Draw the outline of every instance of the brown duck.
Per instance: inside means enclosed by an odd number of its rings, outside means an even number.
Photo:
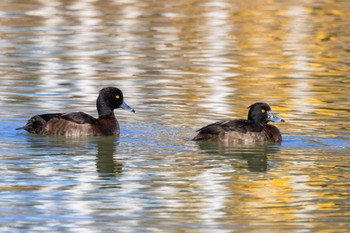
[[[248,118],[247,120],[242,119],[236,120],[226,120],[217,122],[206,126],[197,130],[198,135],[193,138],[194,141],[219,141],[229,143],[248,143],[271,142],[281,142],[282,138],[281,134],[278,128],[274,126],[267,123],[271,121],[274,122],[284,122],[284,120],[279,118],[273,114],[269,105],[265,103],[255,103],[249,107]]]
[[[19,130],[24,129],[30,133],[44,135],[54,135],[77,136],[103,136],[120,135],[120,129],[119,124],[114,114],[113,110],[119,108],[127,110],[131,112],[135,112],[135,110],[128,106],[124,101],[123,94],[120,89],[113,87],[107,87],[100,90],[96,103],[98,114],[98,118],[95,118],[83,112],[57,113],[42,114],[33,116],[28,120],[26,125],[16,129]]]

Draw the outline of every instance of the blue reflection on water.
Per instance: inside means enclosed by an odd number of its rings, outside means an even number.
[[[343,136],[338,137],[340,138],[319,138],[311,136],[283,136],[282,148],[287,149],[312,149],[333,150],[348,150],[350,149],[349,142],[349,137]]]

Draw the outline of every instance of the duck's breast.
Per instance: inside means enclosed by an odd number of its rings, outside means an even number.
[[[120,133],[120,129],[118,121],[114,118],[108,118],[106,119],[98,119],[96,123],[94,124],[93,129],[94,135],[101,136],[106,136],[119,135]]]

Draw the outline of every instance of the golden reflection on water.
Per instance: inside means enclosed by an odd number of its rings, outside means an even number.
[[[226,0],[204,1],[143,1],[127,0],[103,1],[93,0],[59,1],[30,0],[22,2],[4,2],[0,4],[1,46],[0,61],[2,118],[17,117],[23,119],[36,113],[79,110],[94,114],[97,91],[104,86],[119,86],[124,92],[128,103],[138,112],[132,116],[117,112],[126,132],[125,140],[118,149],[111,141],[97,141],[89,148],[91,142],[82,140],[83,144],[72,146],[96,157],[93,162],[84,157],[76,167],[84,170],[68,188],[61,184],[52,187],[19,185],[12,187],[2,187],[0,191],[13,191],[38,190],[43,193],[51,189],[68,189],[67,196],[74,198],[65,203],[66,210],[74,209],[78,215],[104,216],[105,210],[116,209],[127,215],[154,218],[166,226],[172,220],[176,223],[189,224],[189,219],[218,230],[233,222],[244,229],[246,224],[260,224],[264,226],[283,223],[288,227],[314,229],[323,229],[327,223],[317,221],[318,215],[331,222],[333,213],[345,230],[350,228],[344,219],[348,216],[349,191],[344,184],[350,182],[345,176],[349,164],[344,159],[348,150],[348,131],[350,127],[349,80],[350,4],[346,1],[289,1],[257,0],[235,1]],[[246,118],[246,107],[257,101],[266,101],[287,122],[278,126],[286,137],[281,147],[225,148],[194,144],[184,139],[191,138],[194,130],[216,120],[228,118]],[[104,189],[119,189],[115,196],[110,193],[100,202],[90,198],[91,193],[99,197],[96,183],[111,176],[117,184],[102,185]],[[29,174],[59,176],[63,171],[45,167],[30,169]],[[344,142],[340,145],[332,145],[338,141],[321,142],[319,138],[339,140],[339,136]],[[140,128],[146,126],[152,134],[140,130],[126,131],[133,127]],[[137,146],[131,143],[136,134],[142,138]],[[186,152],[178,151],[166,151],[170,148],[186,148]],[[175,128],[189,129],[184,133],[176,134]],[[112,202],[119,193],[123,197],[116,203]],[[131,226],[139,225],[142,220],[136,218]],[[69,142],[64,142],[59,148],[69,148]],[[93,171],[99,174],[99,179],[88,173]],[[292,136],[310,136],[301,139]],[[295,144],[302,144],[295,150]]]
[[[72,2],[60,1],[50,2],[42,1],[16,5],[16,9],[3,7],[14,15],[12,20],[2,17],[4,45],[4,59],[13,58],[12,65],[18,67],[15,76],[19,79],[29,79],[28,75],[36,80],[37,94],[74,92],[86,103],[95,101],[95,94],[101,86],[114,85],[124,87],[132,100],[147,110],[146,105],[156,101],[170,102],[173,107],[169,113],[172,117],[179,111],[186,113],[186,118],[209,115],[217,117],[238,117],[246,114],[242,107],[257,101],[268,101],[278,112],[290,119],[307,118],[313,113],[322,119],[335,115],[348,116],[347,107],[349,102],[347,97],[349,68],[344,61],[350,56],[342,48],[348,40],[348,32],[340,29],[349,23],[348,4],[344,2],[339,3],[311,1],[302,4],[298,1],[247,1],[243,3],[230,1],[205,1],[201,3],[185,1],[170,3],[166,1],[153,2],[117,1],[89,1],[81,0]],[[40,108],[55,110],[57,103],[55,98],[40,102]],[[4,69],[1,74],[5,79],[12,80],[14,71]],[[288,127],[288,131],[294,131],[296,127]],[[190,108],[181,109],[183,105]],[[13,96],[16,100],[21,96]]]

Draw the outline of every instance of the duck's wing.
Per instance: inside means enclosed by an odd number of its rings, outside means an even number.
[[[203,127],[196,131],[197,132],[201,133],[218,134],[222,132],[235,131],[242,133],[243,133],[247,132],[247,128],[245,126],[248,124],[246,120],[224,120],[212,124],[206,125],[208,126]]]
[[[77,136],[85,136],[94,135],[95,122],[98,120],[93,117],[83,112],[73,112],[69,113],[65,113],[56,118],[53,118],[49,121],[48,121],[42,134],[47,135],[54,135]]]
[[[247,126],[246,128],[247,121],[245,120],[223,120],[206,126],[197,130],[198,133],[196,137],[193,138],[194,141],[207,140],[214,140],[218,139],[220,135],[224,134],[227,132],[231,131],[235,131],[241,133],[246,133],[247,131]]]
[[[83,112],[71,112],[69,113],[65,113],[60,115],[60,119],[61,118],[65,120],[79,124],[93,124],[96,122],[96,118],[92,117],[92,116],[87,114]]]
[[[31,133],[38,134],[43,134],[47,135],[49,134],[60,135],[64,135],[71,131],[77,134],[80,132],[85,134],[85,131],[91,131],[91,125],[95,123],[96,119],[88,114],[81,112],[72,112],[68,113],[61,113],[43,114],[34,116],[28,120],[26,125],[16,130],[23,129]]]

